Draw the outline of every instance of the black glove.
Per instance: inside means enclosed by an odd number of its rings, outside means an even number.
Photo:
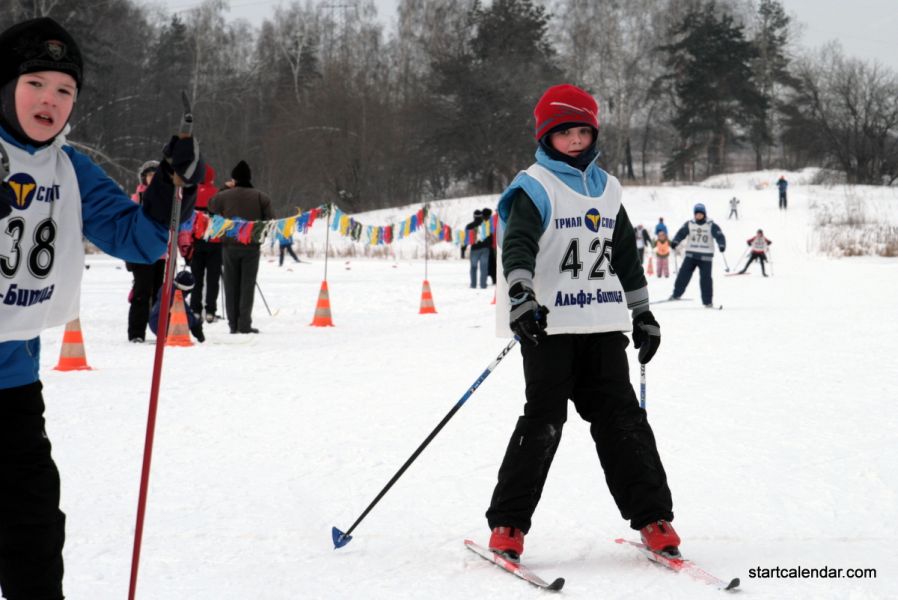
[[[173,167],[165,162],[161,162],[156,175],[142,195],[142,207],[146,215],[164,225],[170,225],[171,213],[175,190],[173,179]],[[197,186],[181,187],[182,200],[179,223],[185,223],[193,214],[193,209],[195,205]]]
[[[17,198],[15,193],[11,187],[5,180],[0,183],[0,219],[7,217],[11,212],[13,207],[17,201]]]
[[[174,171],[186,184],[191,186],[201,182],[205,174],[205,166],[201,157],[198,143],[194,137],[183,138],[174,135],[163,148],[163,154],[165,161],[171,165]]]
[[[675,250],[677,247],[678,246],[678,242],[671,241],[670,243],[670,247]]]
[[[550,311],[544,306],[539,305],[531,288],[517,281],[509,290],[510,308],[510,328],[522,343],[534,346],[547,336],[545,330],[547,326],[546,316]]]
[[[719,246],[719,249],[721,253],[725,252],[726,246]]]
[[[633,328],[632,335],[634,347],[639,350],[638,357],[639,364],[647,364],[652,358],[660,345],[661,337],[660,326],[651,312],[647,310],[636,315],[633,320]]]

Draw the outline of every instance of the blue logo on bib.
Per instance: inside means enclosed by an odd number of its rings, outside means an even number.
[[[588,229],[593,232],[598,232],[600,227],[601,221],[601,216],[598,210],[592,207],[585,215],[585,224]]]
[[[26,173],[17,173],[10,176],[8,180],[8,184],[15,194],[16,198],[15,207],[21,210],[27,209],[34,198],[37,185],[34,179]]]

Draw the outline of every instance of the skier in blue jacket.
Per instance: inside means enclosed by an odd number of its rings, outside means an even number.
[[[100,167],[66,143],[67,124],[83,84],[83,59],[77,43],[61,25],[47,17],[21,22],[0,33],[0,308],[0,588],[8,600],[62,600],[64,515],[59,509],[60,480],[44,428],[42,385],[39,375],[40,333],[46,328],[64,324],[79,316],[80,287],[84,264],[83,238],[87,238],[103,251],[130,262],[150,264],[166,251],[167,231],[175,188],[173,174],[184,180],[182,217],[192,213],[195,181],[204,171],[194,139],[172,137],[163,152],[162,166],[145,193],[143,206],[134,203]]]

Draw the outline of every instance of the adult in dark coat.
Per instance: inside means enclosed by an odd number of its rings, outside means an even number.
[[[261,254],[260,243],[244,244],[235,239],[228,237],[223,240],[223,263],[225,286],[226,310],[231,333],[259,333],[258,329],[252,327],[252,312],[256,282]],[[251,168],[245,161],[241,160],[230,173],[235,185],[215,195],[208,203],[208,212],[228,218],[237,218],[249,221],[270,220],[274,218],[270,198],[253,187]]]

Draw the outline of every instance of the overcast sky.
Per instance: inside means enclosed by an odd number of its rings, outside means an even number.
[[[781,0],[788,14],[802,26],[800,46],[812,49],[834,39],[840,40],[847,54],[865,60],[876,60],[898,71],[898,4],[895,0],[852,0],[848,3],[841,0]],[[260,24],[263,19],[271,15],[275,6],[286,3],[282,0],[230,0],[232,18],[246,19],[255,24]],[[385,24],[394,22],[398,0],[375,0],[375,4]],[[155,0],[174,11],[187,10],[200,4],[200,0]],[[323,3],[340,4],[347,0],[319,0]]]

